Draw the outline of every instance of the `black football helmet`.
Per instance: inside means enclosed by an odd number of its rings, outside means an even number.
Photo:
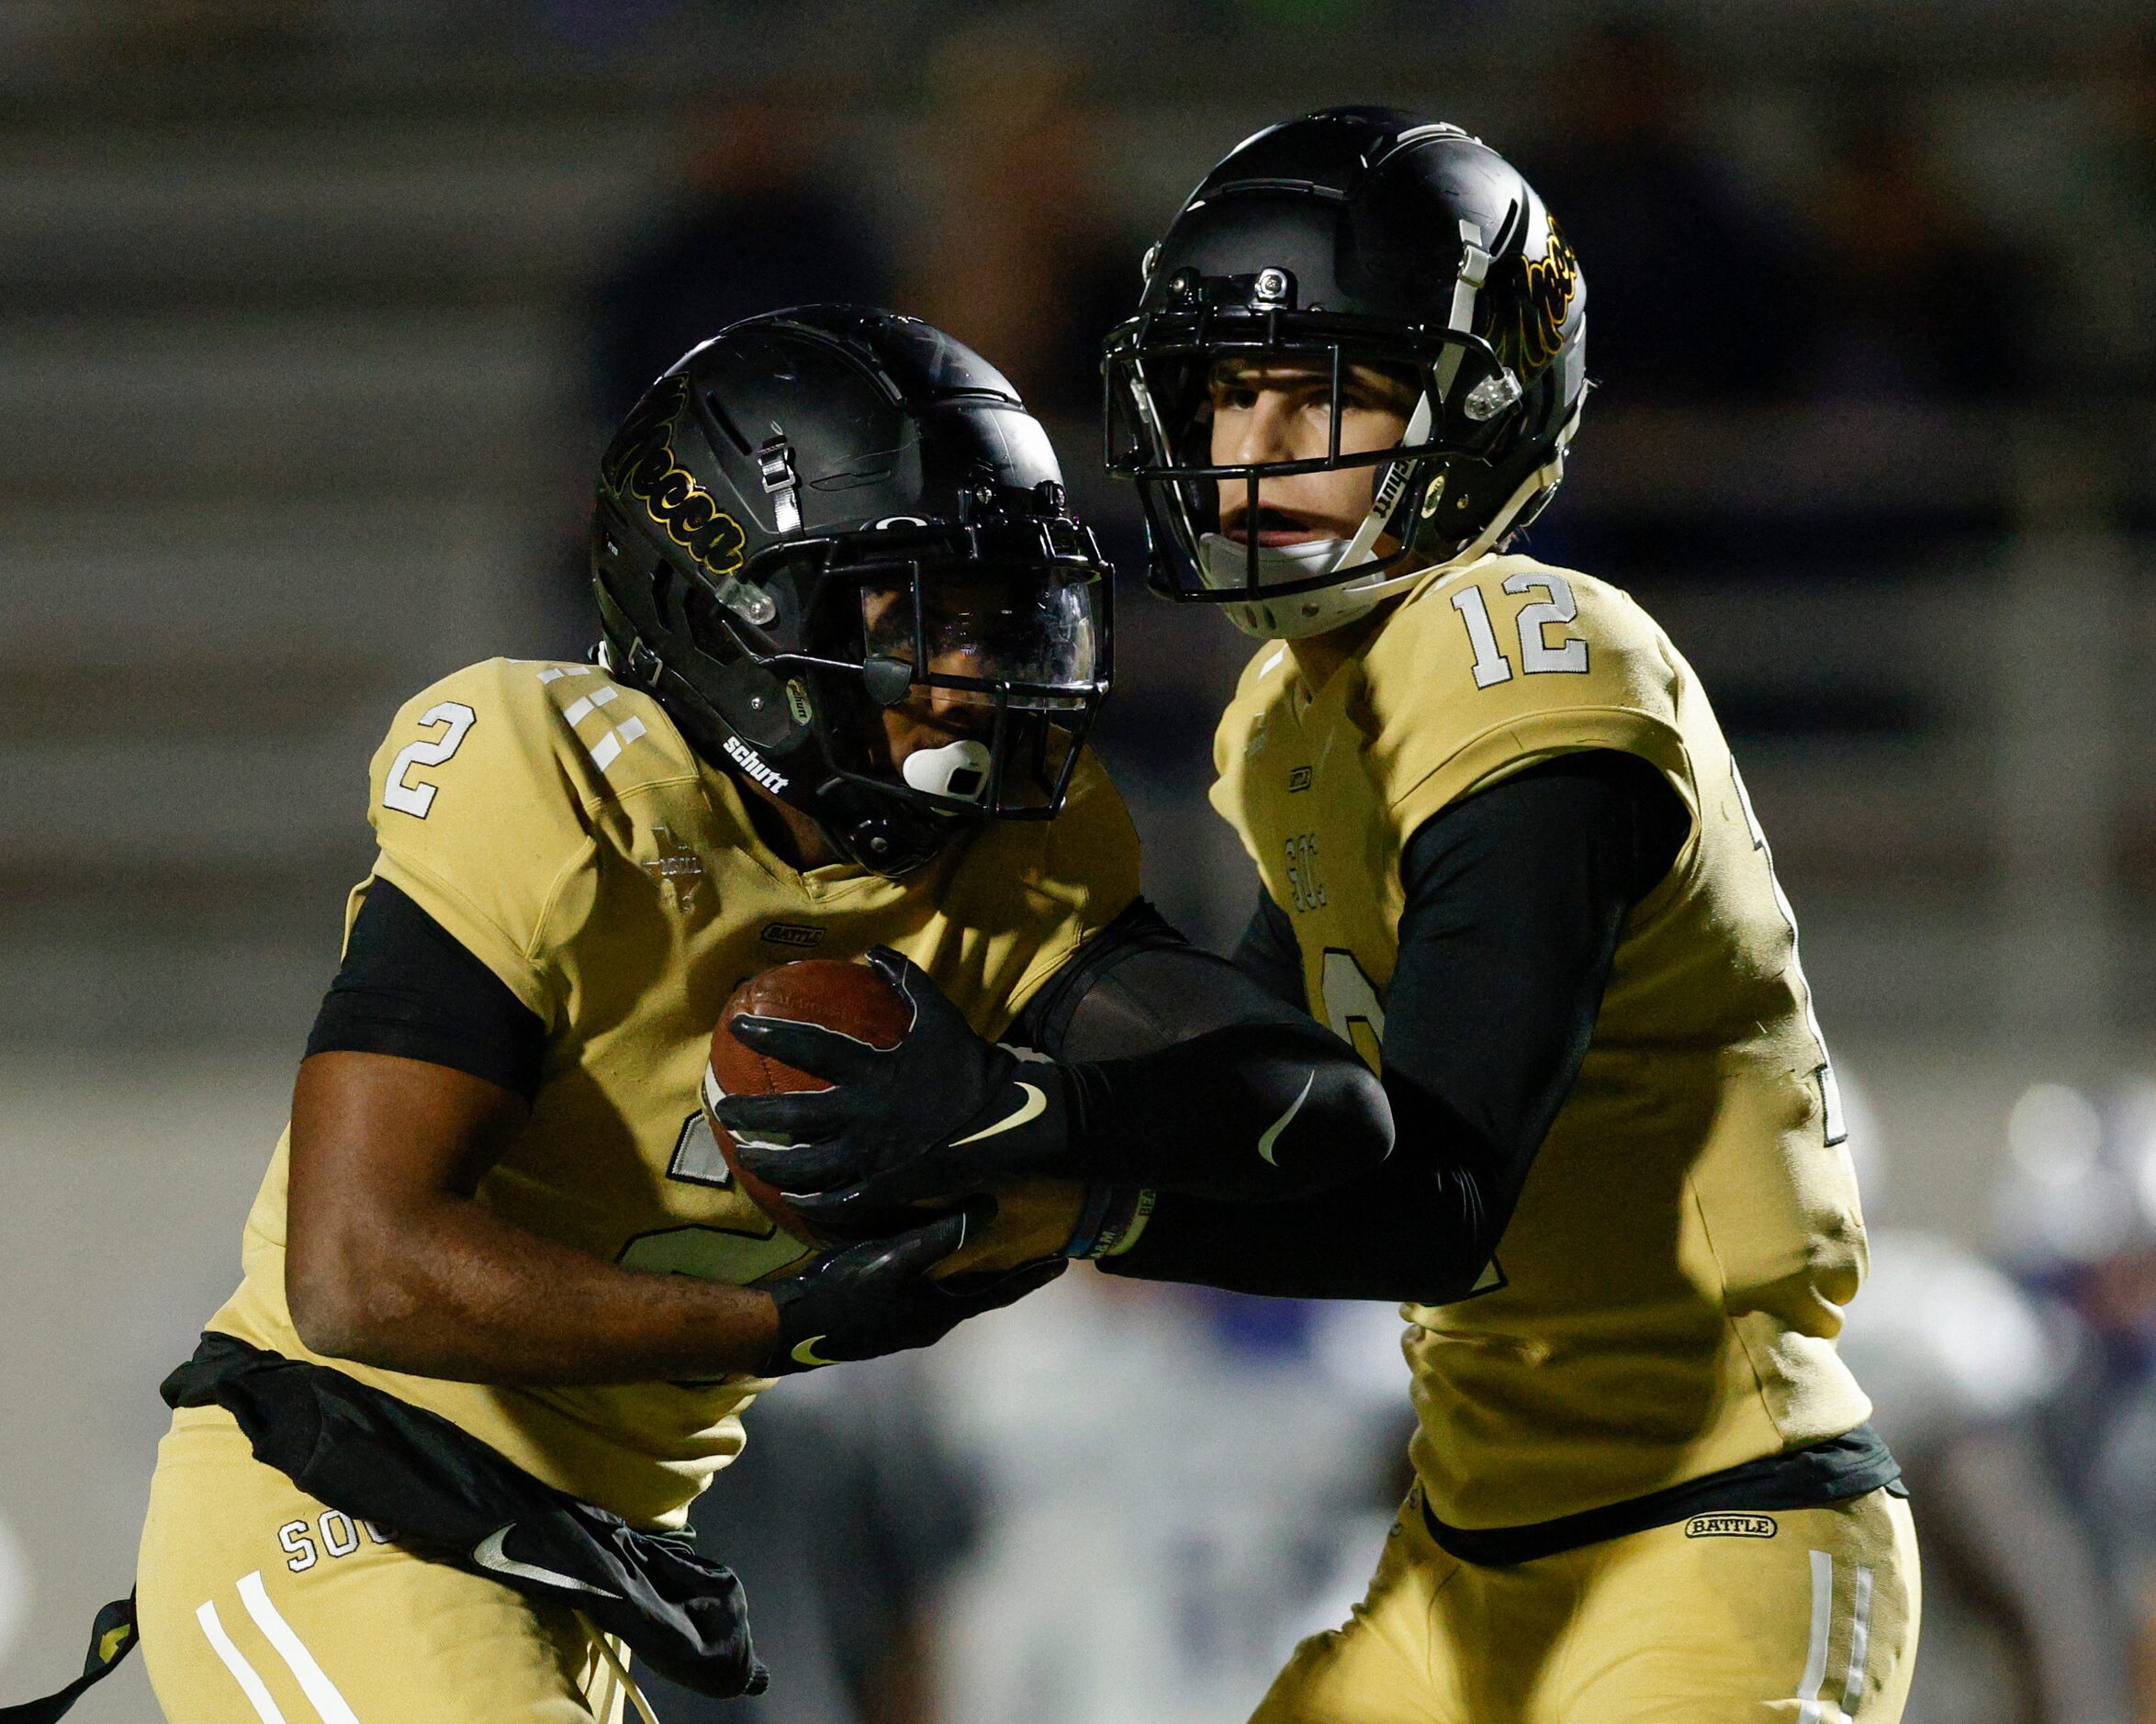
[[[1061,806],[1084,735],[1108,686],[1111,573],[1090,532],[1070,514],[1051,445],[1010,384],[973,352],[919,320],[881,311],[828,306],[794,308],[735,323],[660,375],[628,416],[601,460],[590,560],[609,669],[654,693],[700,754],[810,815],[843,856],[880,874],[905,872],[983,818],[1050,818]]]
[[[1534,190],[1502,157],[1458,128],[1378,107],[1339,107],[1275,126],[1241,143],[1200,184],[1147,259],[1140,309],[1109,336],[1106,351],[1107,465],[1138,483],[1148,519],[1152,587],[1171,599],[1226,602],[1239,626],[1265,638],[1311,634],[1352,620],[1429,570],[1478,558],[1532,520],[1556,488],[1584,397],[1585,285],[1578,261]],[[1239,359],[1306,367],[1331,384],[1330,446],[1321,457],[1238,465],[1213,461],[1209,427],[1216,367]],[[1352,538],[1272,547],[1260,543],[1258,487],[1265,476],[1376,466],[1373,507]],[[1409,422],[1398,446],[1359,453],[1340,451],[1342,388],[1352,367],[1369,367],[1400,386]],[[1219,532],[1222,487],[1242,487],[1246,532],[1231,538]]]

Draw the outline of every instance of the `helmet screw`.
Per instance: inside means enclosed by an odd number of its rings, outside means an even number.
[[[748,703],[751,710],[759,711],[764,708],[765,700],[761,695],[751,696]]]
[[[869,840],[869,848],[879,856],[888,851],[889,844],[887,839],[880,835],[871,835]]]
[[[1276,267],[1267,267],[1258,273],[1255,285],[1255,296],[1259,300],[1276,301],[1284,299],[1287,295],[1288,281],[1286,272]]]

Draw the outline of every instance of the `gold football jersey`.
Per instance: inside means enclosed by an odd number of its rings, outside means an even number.
[[[1866,1265],[1865,1240],[1833,1081],[1797,957],[1795,928],[1736,767],[1697,677],[1653,621],[1619,589],[1518,555],[1491,556],[1414,588],[1325,687],[1306,688],[1288,648],[1273,643],[1252,661],[1217,733],[1215,800],[1296,929],[1311,1006],[1378,1069],[1402,903],[1400,850],[1421,823],[1455,800],[1551,755],[1593,748],[1631,752],[1660,769],[1693,818],[1672,872],[1628,917],[1585,1062],[1531,1170],[1515,1214],[1473,1293],[1443,1308],[1405,1307],[1419,1424],[1413,1457],[1435,1513],[1469,1528],[1530,1523],[1617,1501],[1848,1431],[1869,1410],[1834,1341]]]
[[[628,1267],[751,1283],[803,1257],[736,1187],[705,1124],[699,1093],[711,1032],[734,989],[756,971],[806,956],[848,959],[882,942],[919,962],[983,1035],[1002,1036],[1032,991],[1138,893],[1138,838],[1119,798],[1094,759],[1082,761],[1064,810],[1053,822],[994,822],[903,879],[884,879],[842,864],[798,872],[759,842],[732,778],[698,759],[657,702],[586,665],[495,660],[454,674],[405,706],[372,763],[370,816],[381,848],[371,878],[393,882],[475,954],[547,1025],[546,1064],[527,1126],[478,1187],[478,1200],[515,1225]],[[277,1147],[245,1229],[242,1285],[210,1326],[289,1357],[323,1362],[453,1420],[542,1479],[642,1524],[678,1524],[701,1485],[741,1448],[740,1415],[763,1382],[535,1389],[445,1382],[315,1357],[294,1332],[284,1292],[287,1136]],[[368,888],[354,891],[346,928]]]

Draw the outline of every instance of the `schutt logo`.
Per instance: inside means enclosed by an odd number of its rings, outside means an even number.
[[[735,736],[729,735],[724,739],[724,751],[743,767],[752,778],[774,794],[782,791],[790,781],[788,777],[770,766],[763,757]]]
[[[777,946],[793,947],[812,947],[820,943],[825,932],[815,927],[781,922],[767,924],[760,936],[763,942]]]

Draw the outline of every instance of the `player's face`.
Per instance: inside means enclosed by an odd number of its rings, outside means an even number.
[[[1094,675],[1095,644],[1090,595],[1081,587],[1062,584],[1033,590],[1021,584],[986,580],[974,584],[940,580],[924,601],[922,629],[929,673],[986,680],[1003,677],[1050,684],[1084,680]],[[989,741],[995,724],[994,696],[984,690],[916,682],[904,700],[882,711],[881,719],[893,765],[902,765],[909,755],[964,739]],[[865,642],[868,652],[915,663],[918,655],[911,588],[866,588],[861,598]]]
[[[892,765],[901,765],[910,754],[970,737],[985,740],[994,714],[986,697],[971,691],[916,683],[904,701],[882,710],[881,720]],[[904,588],[866,588],[861,599],[867,650],[912,663],[915,657],[909,596]],[[941,639],[930,637],[928,665],[930,671],[966,677],[988,676],[982,643],[946,632]]]
[[[1333,409],[1331,366],[1295,358],[1253,359],[1228,356],[1216,362],[1209,378],[1210,457],[1215,465],[1254,465],[1324,458],[1329,452]],[[1249,520],[1247,486],[1241,480],[1219,481],[1220,532],[1245,541],[1253,528],[1261,546],[1352,537],[1371,507],[1379,465],[1365,465],[1260,479],[1256,521]],[[1412,399],[1411,386],[1373,366],[1351,364],[1342,373],[1339,451],[1344,455],[1395,447],[1405,431]]]

